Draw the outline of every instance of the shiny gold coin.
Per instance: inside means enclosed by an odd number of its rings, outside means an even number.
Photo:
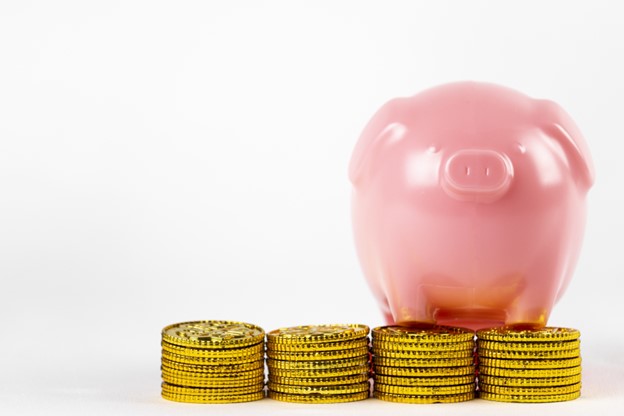
[[[399,358],[414,359],[447,359],[470,358],[474,356],[474,350],[445,351],[430,351],[408,350],[403,351],[397,350],[386,350],[374,348],[373,347],[372,352],[375,357]]]
[[[326,351],[339,350],[368,347],[369,343],[369,339],[367,337],[354,340],[335,342],[320,342],[304,344],[299,344],[272,342],[267,342],[267,349],[274,351],[287,352],[303,352]]]
[[[474,363],[474,357],[454,358],[455,359],[440,358],[399,358],[375,356],[373,359],[373,364],[376,365],[405,368],[406,367],[416,367],[420,368],[425,367],[454,367],[467,366]]]
[[[523,378],[540,378],[563,377],[572,376],[581,374],[581,366],[562,368],[551,368],[529,369],[511,369],[507,368],[491,367],[480,365],[479,368],[479,375],[488,375],[498,377]]]
[[[429,327],[415,328],[400,326],[386,326],[374,328],[372,334],[374,341],[401,342],[406,343],[411,342],[420,343],[418,342],[433,343],[448,343],[465,342],[474,340],[474,331],[464,328],[441,326],[434,325]]]
[[[479,382],[491,385],[506,386],[531,387],[560,386],[575,384],[581,382],[581,374],[559,377],[528,378],[508,377],[492,376],[485,374],[481,374],[479,377]]]
[[[264,383],[260,383],[252,385],[237,387],[223,387],[213,388],[191,387],[173,385],[165,382],[162,382],[162,391],[167,392],[172,394],[193,395],[214,396],[218,396],[253,393],[262,391],[264,388]]]
[[[267,363],[269,369],[273,368],[286,369],[299,369],[303,370],[307,369],[314,370],[330,369],[363,365],[368,365],[370,358],[368,353],[365,355],[357,356],[350,358],[336,359],[316,361],[291,361],[279,360],[268,358]]]
[[[307,386],[321,386],[342,385],[358,383],[368,381],[370,377],[369,373],[362,373],[364,374],[359,374],[344,376],[320,378],[321,377],[311,378],[287,377],[282,377],[271,374],[269,376],[269,381],[274,383],[286,385]]]
[[[270,381],[266,384],[270,390],[282,393],[297,394],[321,394],[325,395],[332,394],[343,394],[356,393],[365,391],[368,392],[370,388],[370,383],[367,381],[345,385],[317,386],[302,386],[281,384]]]
[[[198,348],[235,348],[257,344],[263,341],[265,336],[264,330],[258,326],[247,323],[230,321],[208,320],[210,321],[199,321],[185,322],[173,324],[166,327],[162,330],[162,337],[163,341],[173,344],[187,347]]]
[[[477,344],[479,349],[496,350],[528,351],[549,351],[580,350],[580,340],[564,341],[536,342],[503,342],[479,340]]]
[[[580,333],[577,329],[566,328],[546,327],[539,329],[514,329],[502,327],[477,330],[477,339],[482,340],[505,342],[538,342],[561,341],[569,341],[579,339]]]
[[[375,383],[398,386],[423,386],[427,387],[434,386],[452,386],[463,385],[475,382],[475,375],[473,374],[461,376],[437,377],[409,377],[385,376],[377,373],[374,377]]]
[[[219,365],[240,364],[254,362],[263,357],[263,353],[254,354],[240,357],[227,357],[217,358],[195,357],[180,355],[162,349],[162,358],[166,359],[170,361],[184,364],[199,365]]]
[[[216,388],[225,387],[240,387],[258,384],[264,382],[264,375],[246,379],[230,378],[179,378],[162,373],[162,381],[179,386],[194,387]]]
[[[264,343],[261,343],[250,346],[238,348],[215,349],[199,348],[193,348],[183,347],[168,343],[163,341],[161,344],[163,350],[176,354],[188,357],[210,358],[214,359],[231,358],[238,358],[253,355],[257,356],[264,353]]]
[[[163,398],[171,401],[189,403],[235,403],[255,401],[264,398],[264,391],[256,392],[254,393],[231,395],[214,396],[210,395],[187,395],[165,392],[164,390],[161,394]]]
[[[378,365],[374,366],[374,372],[378,375],[382,375],[404,377],[443,377],[464,376],[471,375],[473,378],[476,372],[476,367],[471,364],[466,366],[454,367],[391,367]]]
[[[268,397],[272,399],[285,402],[318,404],[325,403],[338,403],[358,401],[367,399],[370,395],[368,390],[360,392],[345,394],[323,394],[319,395],[311,394],[293,394],[285,393],[269,390],[268,393]]]
[[[473,382],[461,385],[445,386],[400,386],[377,383],[374,384],[374,390],[385,393],[404,395],[416,395],[420,396],[431,395],[437,396],[438,395],[449,395],[467,393],[472,392],[476,390],[476,384],[473,380]]]
[[[366,365],[361,365],[349,367],[341,367],[325,369],[289,369],[273,368],[269,367],[269,376],[282,377],[309,378],[319,378],[336,377],[356,375],[369,374],[370,372],[370,367],[367,363]]]
[[[547,360],[567,358],[576,358],[580,357],[580,350],[542,351],[524,351],[502,350],[489,350],[481,348],[478,351],[478,356],[483,357],[503,359],[524,360],[530,359],[535,360]]]
[[[477,392],[471,392],[458,394],[444,395],[410,395],[386,393],[378,391],[374,391],[373,396],[378,399],[391,402],[417,404],[451,403],[462,402],[474,399]]]
[[[368,354],[368,347],[361,347],[347,350],[325,351],[303,352],[282,352],[267,350],[266,353],[269,358],[277,360],[296,361],[318,361],[340,359],[358,357],[362,357]]]
[[[442,343],[432,343],[428,342],[416,343],[391,342],[383,341],[374,341],[372,346],[374,350],[401,351],[415,351],[440,352],[474,351],[475,344],[473,341],[469,341],[453,343],[446,342]]]
[[[272,331],[267,334],[267,341],[273,343],[281,343],[304,344],[333,342],[353,340],[366,337],[370,330],[368,326],[359,324],[332,324],[330,325],[311,325],[280,328]]]
[[[580,365],[582,361],[580,357],[555,359],[504,359],[490,358],[482,356],[479,356],[478,361],[480,366],[485,366],[489,367],[502,368],[529,369],[563,368],[576,367]]]
[[[179,363],[162,358],[161,363],[163,367],[168,369],[196,373],[207,373],[214,374],[233,373],[249,371],[261,368],[264,368],[264,357],[248,363],[221,365],[196,365]]]
[[[490,393],[509,395],[542,395],[565,394],[574,393],[572,392],[580,391],[581,387],[581,382],[564,386],[547,386],[533,387],[511,386],[500,386],[483,383],[479,383],[479,390]]]
[[[257,377],[264,374],[264,368],[260,368],[243,372],[233,373],[197,373],[172,369],[164,367],[161,368],[162,374],[172,377],[179,378],[186,378],[206,380],[214,379],[218,380],[229,379],[236,379],[243,380]]]
[[[505,395],[497,394],[481,391],[479,393],[479,397],[486,400],[504,402],[531,403],[536,403],[557,402],[574,400],[580,397],[580,391],[565,394],[549,395]]]

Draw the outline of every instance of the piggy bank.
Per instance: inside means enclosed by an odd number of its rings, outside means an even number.
[[[352,216],[356,250],[363,272],[388,324],[437,324],[461,326],[477,329],[494,326],[541,327],[546,324],[551,310],[570,282],[581,247],[586,214],[586,195],[594,180],[594,172],[589,151],[581,133],[567,113],[551,101],[533,99],[517,91],[488,83],[462,82],[438,86],[411,97],[392,99],[376,113],[365,128],[355,147],[349,167],[349,176],[353,185]]]

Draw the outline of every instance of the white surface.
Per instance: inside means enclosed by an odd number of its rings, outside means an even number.
[[[220,2],[100,1],[19,2],[1,1],[0,16],[0,414],[154,415],[223,413],[228,414],[371,414],[525,414],[529,412],[556,414],[620,414],[624,401],[624,335],[621,327],[624,224],[623,161],[624,31],[621,2],[565,2]],[[399,405],[375,400],[332,406],[306,406],[270,401],[213,407],[169,403],[159,398],[160,329],[169,323],[199,319],[229,319],[253,322],[267,329],[307,323],[360,322],[375,326],[383,322],[361,275],[352,244],[349,211],[350,185],[345,174],[351,150],[366,121],[381,104],[393,96],[410,95],[435,84],[464,79],[491,81],[558,102],[570,112],[586,135],[597,169],[597,183],[590,193],[590,212],[584,248],[572,285],[551,316],[550,324],[582,329],[584,368],[583,398],[570,403],[529,406],[476,401],[454,405]]]

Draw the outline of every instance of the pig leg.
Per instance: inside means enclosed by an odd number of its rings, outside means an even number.
[[[419,278],[415,273],[415,269],[403,261],[389,262],[391,266],[385,275],[383,281],[390,311],[395,323],[404,325],[420,323],[431,324],[435,323],[434,314],[434,310],[424,290],[424,286]]]
[[[561,271],[557,268],[560,262],[551,258],[545,258],[536,264],[527,274],[525,284],[521,293],[512,303],[508,308],[508,313],[506,323],[508,325],[515,326],[542,327],[546,325],[548,318],[556,297],[561,277]]]

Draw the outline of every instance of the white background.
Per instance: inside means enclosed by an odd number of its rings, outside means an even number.
[[[619,412],[624,404],[624,340],[622,318],[624,207],[622,122],[624,115],[624,10],[617,1],[332,2],[84,1],[1,1],[0,10],[0,414],[34,414],[311,414],[316,413],[495,414]],[[589,196],[589,216],[584,247],[573,283],[551,316],[550,325],[579,327],[583,341],[583,398],[574,402],[543,405],[510,405],[479,400],[453,405],[400,405],[372,400],[342,405],[306,406],[265,400],[241,405],[204,406],[171,403],[160,399],[160,329],[167,324],[186,320],[221,319],[250,321],[266,329],[312,323],[359,322],[374,326],[384,323],[361,274],[352,243],[347,168],[351,150],[368,118],[390,97],[410,95],[430,86],[457,80],[491,81],[558,102],[571,114],[585,134],[596,165],[597,181]]]

